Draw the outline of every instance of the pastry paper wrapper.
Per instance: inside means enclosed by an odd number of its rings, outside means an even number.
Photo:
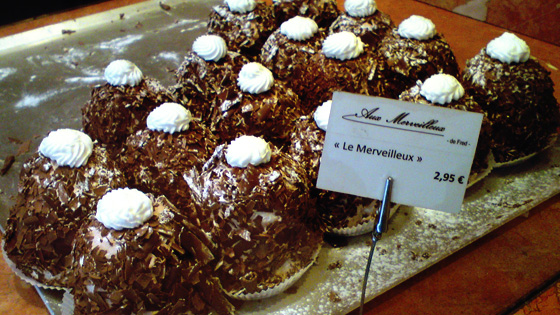
[[[279,294],[283,292],[297,282],[308,270],[315,262],[318,256],[321,249],[321,245],[316,251],[313,257],[311,262],[306,266],[295,273],[291,276],[286,279],[282,282],[273,287],[264,289],[259,292],[250,293],[236,292],[226,292],[226,294],[233,298],[241,300],[258,300],[268,298]]]
[[[22,271],[18,269],[16,265],[8,256],[4,249],[4,245],[5,241],[3,239],[0,245],[2,249],[2,254],[4,259],[6,263],[15,275],[17,276],[25,282],[31,285],[45,289],[62,290],[67,289],[63,287],[53,286],[46,285],[34,279],[29,277],[22,272]]]

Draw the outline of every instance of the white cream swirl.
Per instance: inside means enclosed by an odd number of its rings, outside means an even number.
[[[341,61],[353,59],[359,56],[364,50],[364,45],[360,38],[354,34],[347,31],[336,33],[330,35],[323,41],[322,48],[324,55],[329,58],[335,58],[341,60]]]
[[[328,123],[332,104],[332,100],[325,101],[322,105],[318,106],[313,115],[315,121],[318,127],[324,131],[327,131]]]
[[[106,68],[104,74],[105,80],[110,84],[116,86],[127,85],[131,86],[135,86],[141,82],[143,75],[140,69],[133,63],[127,60],[120,59],[111,62]]]
[[[141,225],[152,217],[153,213],[153,206],[149,197],[142,192],[136,189],[124,188],[118,188],[107,193],[98,201],[95,218],[101,222],[105,227],[116,230],[129,229],[135,228]]]
[[[256,166],[270,161],[271,157],[271,149],[268,143],[264,139],[254,136],[240,136],[232,141],[228,146],[225,155],[227,163],[232,167],[245,168],[250,164]]]
[[[207,61],[212,61],[216,62],[226,56],[227,52],[227,45],[224,39],[217,35],[202,35],[196,39],[193,43],[192,48],[194,52],[202,58]]]
[[[191,112],[181,105],[176,103],[163,103],[154,109],[147,117],[147,127],[151,130],[165,132],[171,134],[183,131],[188,130],[190,122],[192,121],[192,117]]]
[[[72,129],[67,129],[63,128],[49,133],[41,142],[38,150],[41,154],[50,159],[55,161],[60,166],[67,166],[75,168],[80,167],[86,163],[93,151],[93,143],[91,138],[86,134],[80,131]]]
[[[225,0],[225,2],[228,7],[230,11],[238,13],[245,13],[250,12],[254,10],[257,4],[258,3],[254,0]]]
[[[435,25],[431,20],[421,16],[415,15],[411,15],[410,17],[404,20],[399,24],[398,29],[398,34],[402,37],[412,39],[423,40],[430,39],[436,35],[436,29]]]
[[[240,71],[238,75],[237,81],[238,85],[243,92],[254,94],[258,94],[263,93],[269,90],[273,86],[274,82],[274,78],[272,72],[261,64],[256,62],[251,62],[244,65]]]
[[[303,41],[313,37],[318,30],[318,25],[313,19],[306,17],[296,16],[286,21],[281,24],[280,28],[280,32],[284,35],[291,40],[299,41]]]
[[[420,89],[420,94],[426,98],[429,102],[440,104],[446,104],[451,102],[451,101],[460,99],[464,94],[464,89],[459,81],[454,77],[450,75],[446,74],[436,74],[425,80]]]
[[[351,16],[356,17],[365,17],[373,15],[377,11],[376,0],[346,0],[344,3],[344,8],[347,13]]]
[[[530,49],[526,42],[515,35],[514,33],[504,32],[501,36],[494,39],[489,42],[486,47],[486,51],[488,55],[492,58],[508,64],[513,63],[525,62],[529,59],[530,55]]]

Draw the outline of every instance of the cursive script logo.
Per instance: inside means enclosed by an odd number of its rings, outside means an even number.
[[[439,125],[439,120],[435,119],[430,119],[426,121],[416,121],[409,117],[412,115],[408,112],[402,112],[395,116],[385,119],[383,116],[379,107],[369,109],[364,107],[360,112],[361,113],[348,114],[341,116],[345,120],[365,124],[388,128],[391,128],[405,131],[422,133],[437,136],[443,136],[443,132],[447,129],[443,126]]]

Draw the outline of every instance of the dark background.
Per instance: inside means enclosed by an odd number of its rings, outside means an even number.
[[[53,0],[55,1],[45,0],[40,1],[36,0],[21,1],[23,0],[13,0],[4,4],[4,9],[0,10],[0,26],[17,22],[22,20],[34,18],[44,15],[73,9],[92,4],[103,2],[109,0]]]

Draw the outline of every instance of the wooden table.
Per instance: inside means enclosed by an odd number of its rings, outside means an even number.
[[[517,218],[433,266],[366,304],[366,314],[507,314],[530,297],[560,276],[560,253],[558,249],[560,242],[560,194],[529,211],[529,215]],[[475,55],[492,39],[502,34],[505,30],[412,0],[377,0],[380,11],[388,13],[397,24],[412,14],[422,15],[431,19],[450,44],[461,66],[465,66],[465,61]],[[0,314],[47,314],[46,309],[32,287],[23,283],[12,274],[4,261],[0,260]],[[6,36],[43,26],[135,3],[143,0],[115,0],[25,21],[0,28],[0,37]],[[557,88],[555,95],[560,100],[560,47],[520,35],[530,45],[532,54],[549,70]]]

